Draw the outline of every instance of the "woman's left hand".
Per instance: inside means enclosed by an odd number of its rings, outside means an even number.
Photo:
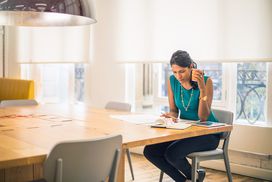
[[[192,81],[194,81],[198,83],[198,86],[200,90],[205,89],[204,76],[204,71],[197,69],[192,69]]]

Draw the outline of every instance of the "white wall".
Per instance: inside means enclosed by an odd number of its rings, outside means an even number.
[[[4,76],[2,75],[3,73],[3,42],[2,44],[3,40],[3,27],[1,27],[0,32],[1,32],[0,35],[0,77]]]
[[[86,103],[92,106],[103,108],[105,105],[108,100],[124,101],[126,96],[125,93],[125,65],[121,64],[116,64],[118,44],[119,40],[118,33],[120,23],[118,17],[118,1],[98,0],[94,4],[95,6],[97,23],[93,25],[93,33],[92,38],[93,42],[92,57],[91,63],[87,65],[86,74],[85,85],[86,87],[85,92],[85,96]]]
[[[270,140],[272,136],[272,126],[267,127],[259,126],[255,126],[235,124],[232,132],[229,146],[229,150],[236,152],[230,152],[230,160],[232,164],[233,172],[246,175],[264,179],[268,180],[272,180],[272,143]]]
[[[14,51],[16,48],[16,43],[15,38],[16,40],[15,33],[15,29],[11,27],[5,27],[5,39],[6,37],[5,46],[5,77],[14,78],[20,78],[20,65],[14,60],[16,60],[15,58],[17,55],[16,51]],[[1,51],[0,49],[1,55],[0,53],[1,58],[1,62],[0,66],[1,74],[2,76],[2,54],[3,54],[2,49],[2,36],[0,41],[1,47]]]
[[[268,154],[272,155],[272,143],[270,140],[272,136],[272,127],[253,126],[247,125],[242,125],[236,124],[233,129],[231,136],[230,144],[229,148],[234,150],[249,151],[253,153]]]

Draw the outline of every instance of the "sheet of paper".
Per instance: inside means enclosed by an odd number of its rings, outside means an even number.
[[[59,116],[51,115],[38,115],[35,117],[39,117],[38,118],[54,122],[65,122],[72,121],[72,119],[71,118],[67,118]]]
[[[131,114],[129,115],[112,115],[109,117],[116,119],[132,123],[137,124],[148,124],[155,123],[156,120],[160,118],[159,117],[158,115],[146,114]]]

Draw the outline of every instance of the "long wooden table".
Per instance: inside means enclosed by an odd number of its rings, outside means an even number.
[[[0,182],[15,182],[27,181],[43,177],[42,170],[42,165],[47,155],[55,144],[61,141],[67,140],[84,139],[89,139],[101,137],[109,135],[120,134],[123,136],[123,150],[119,170],[118,181],[124,181],[124,171],[125,149],[129,148],[179,139],[221,132],[232,130],[232,126],[224,126],[213,128],[206,128],[194,126],[184,130],[179,130],[155,128],[151,128],[145,125],[137,125],[111,118],[110,115],[115,114],[120,114],[120,112],[90,108],[83,105],[72,106],[64,105],[41,105],[37,106],[0,108]]]

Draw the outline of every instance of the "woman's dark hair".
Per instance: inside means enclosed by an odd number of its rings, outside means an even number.
[[[192,60],[190,56],[186,51],[179,50],[173,53],[170,61],[170,65],[172,66],[173,64],[177,65],[181,67],[190,67],[191,64],[193,64],[193,68],[197,68],[197,64]]]
[[[191,68],[197,68],[197,64],[192,60],[190,56],[186,51],[179,50],[175,52],[172,55],[170,62],[170,66],[175,65],[177,65],[181,67],[189,67],[189,69],[192,63],[193,67]],[[198,88],[197,82],[195,82],[191,80],[190,79],[191,86],[192,84],[193,89],[197,89],[197,86]],[[191,75],[192,77],[192,74]]]

